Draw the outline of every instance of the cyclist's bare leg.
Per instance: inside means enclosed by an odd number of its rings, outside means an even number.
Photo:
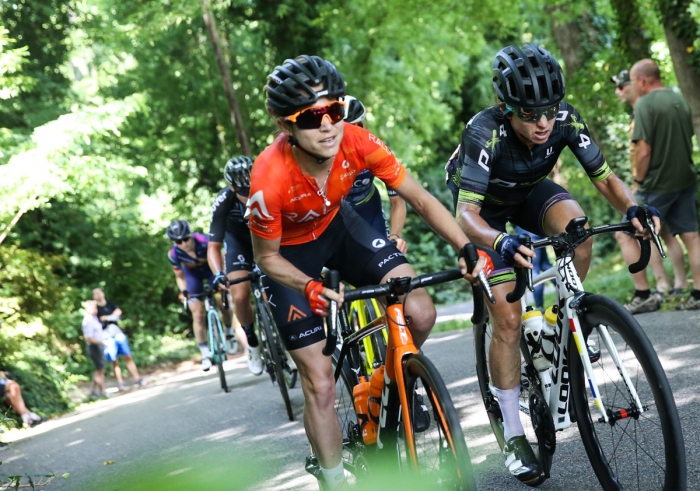
[[[198,300],[189,300],[188,306],[192,314],[193,320],[193,328],[196,339],[198,343],[207,343],[207,334],[203,303]]]
[[[421,288],[410,293],[405,303],[405,315],[411,317],[412,321],[409,327],[415,345],[418,349],[423,345],[435,323],[436,317],[436,311],[433,303],[428,293],[425,289]],[[410,264],[403,264],[394,268],[383,277],[381,284],[392,278],[406,276],[415,277],[416,273]]]
[[[248,342],[246,334],[242,327],[252,325],[254,321],[254,315],[250,300],[250,293],[251,291],[249,282],[244,282],[230,286],[230,291],[233,299],[234,309],[234,328],[239,342],[242,346],[244,350],[247,350]],[[230,279],[247,276],[250,272],[246,270],[242,270],[229,273],[226,275]]]
[[[548,236],[564,232],[567,225],[573,218],[585,216],[584,212],[576,201],[572,200],[564,200],[556,203],[547,211],[544,221],[544,230]],[[573,259],[574,265],[582,281],[585,279],[591,262],[592,240],[588,240],[576,248],[576,252]],[[589,228],[588,224],[584,227]]]
[[[321,467],[327,469],[332,469],[340,463],[342,452],[342,435],[334,406],[335,398],[335,381],[330,357],[324,356],[321,352],[326,340],[297,350],[289,351],[297,366],[305,399],[304,412],[304,425],[307,436],[312,447],[316,453]]]
[[[520,356],[519,347],[521,331],[521,302],[510,303],[506,299],[506,295],[513,290],[515,282],[508,282],[494,286],[492,290],[496,300],[495,304],[487,303],[490,315],[493,334],[490,344],[489,353],[490,374],[495,387],[504,390],[512,389],[518,387],[520,383]]]

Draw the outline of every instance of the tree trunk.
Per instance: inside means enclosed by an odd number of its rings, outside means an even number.
[[[622,58],[631,64],[625,68],[630,68],[632,64],[640,59],[649,58],[651,54],[649,40],[644,33],[643,24],[638,5],[636,1],[632,0],[611,0],[611,5],[614,11],[618,32],[616,43],[620,49]]]
[[[687,49],[693,47],[693,40],[685,40],[676,35],[673,28],[671,26],[675,23],[671,20],[667,19],[664,23],[664,28],[677,80],[682,93],[689,105],[692,112],[694,131],[700,143],[700,74],[689,64],[691,55]]]
[[[230,75],[221,46],[220,39],[217,30],[214,17],[209,9],[209,0],[204,0],[202,5],[204,21],[209,33],[210,38],[221,76],[224,90],[229,107],[231,121],[236,131],[242,154],[251,156],[251,151],[247,136],[244,127]]]

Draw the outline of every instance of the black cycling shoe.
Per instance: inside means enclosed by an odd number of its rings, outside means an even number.
[[[428,409],[425,405],[422,396],[414,392],[413,397],[413,426],[414,432],[418,433],[426,431],[430,425],[430,417]]]
[[[505,464],[508,470],[512,476],[525,483],[531,482],[538,479],[542,473],[542,468],[525,436],[517,436],[510,439],[503,448],[503,453],[506,459]]]

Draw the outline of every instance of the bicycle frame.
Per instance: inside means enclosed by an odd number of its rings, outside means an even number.
[[[344,339],[336,367],[335,376],[336,382],[340,376],[344,359],[354,345],[359,344],[364,338],[387,327],[389,333],[386,353],[384,379],[384,386],[382,394],[377,439],[377,448],[381,449],[394,444],[399,421],[399,404],[401,409],[401,421],[410,421],[408,400],[405,390],[399,390],[404,384],[403,364],[406,357],[419,352],[413,342],[403,310],[403,304],[397,303],[387,305],[385,314]],[[419,469],[412,431],[407,431],[405,436],[411,453],[411,460],[415,470]]]
[[[538,373],[544,397],[548,404],[556,430],[561,430],[571,426],[568,408],[570,393],[569,355],[568,350],[569,336],[573,335],[577,350],[583,365],[591,392],[603,420],[607,423],[609,419],[604,403],[600,395],[578,316],[578,306],[585,294],[581,281],[570,257],[558,257],[555,266],[537,275],[532,281],[535,285],[552,279],[556,280],[557,299],[559,310],[555,332],[552,368]],[[640,413],[644,412],[641,402],[628,374],[621,362],[615,346],[605,326],[599,326],[601,336],[616,366]],[[526,304],[524,296],[521,300],[524,311]],[[568,320],[567,330],[563,326],[564,319]]]

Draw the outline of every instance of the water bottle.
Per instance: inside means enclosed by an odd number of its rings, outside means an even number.
[[[542,351],[544,356],[551,362],[553,361],[554,353],[554,342],[556,334],[557,325],[558,307],[554,305],[546,309],[544,316],[544,322],[542,327],[541,340]]]
[[[539,371],[543,371],[551,367],[551,363],[543,354],[541,342],[541,333],[543,325],[542,316],[540,311],[528,306],[522,317],[523,329],[523,334],[530,351],[534,366]]]
[[[377,423],[370,418],[368,413],[369,405],[370,382],[366,381],[366,377],[360,377],[360,381],[353,389],[353,394],[355,410],[363,439],[366,444],[371,444],[376,443],[377,435]]]
[[[381,407],[382,392],[384,385],[384,376],[385,366],[383,365],[373,371],[370,377],[369,410],[369,417],[375,424],[379,424],[379,419]]]

